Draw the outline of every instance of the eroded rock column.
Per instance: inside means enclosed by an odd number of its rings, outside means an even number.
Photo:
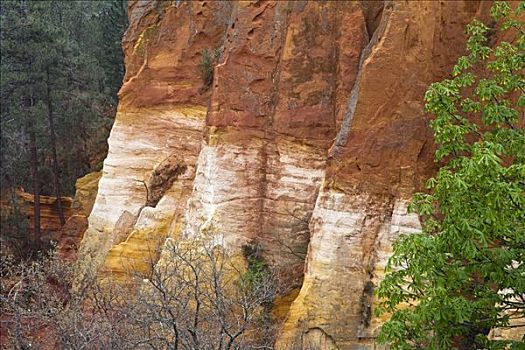
[[[337,123],[342,111],[338,103],[348,98],[357,73],[361,51],[367,40],[365,20],[358,3],[253,1],[236,3],[232,15],[235,19],[231,24],[225,40],[223,56],[216,69],[210,110],[208,114],[205,143],[200,154],[193,193],[188,203],[185,234],[189,236],[211,231],[224,236],[226,244],[237,249],[247,244],[260,244],[265,258],[272,266],[280,270],[284,281],[291,288],[299,286],[302,278],[307,245],[309,240],[308,224],[324,173],[327,151],[337,131]]]
[[[129,5],[130,25],[123,40],[126,68],[126,75],[119,96],[120,101],[115,123],[109,139],[109,152],[104,164],[97,197],[81,247],[79,265],[87,278],[99,269],[102,277],[110,274],[116,277],[123,277],[128,270],[151,268],[157,258],[157,248],[169,234],[180,232],[186,202],[191,190],[204,127],[210,90],[205,84],[200,67],[203,53],[221,45],[228,24],[232,6],[228,3],[199,1],[191,2],[157,2],[131,1]]]
[[[381,321],[373,317],[373,290],[381,278],[383,269],[390,254],[392,241],[401,233],[417,232],[420,228],[417,215],[407,213],[407,200],[434,171],[432,138],[422,106],[423,95],[428,84],[446,77],[464,45],[464,27],[470,20],[487,14],[489,4],[468,2],[387,2],[376,30],[365,50],[356,85],[351,95],[336,139],[330,150],[325,179],[316,203],[310,226],[311,237],[306,264],[304,281],[298,296],[292,304],[277,346],[278,349],[376,349],[375,338]]]

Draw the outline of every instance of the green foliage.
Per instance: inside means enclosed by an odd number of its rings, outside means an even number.
[[[504,39],[493,49],[488,43],[489,28],[476,19],[468,27],[467,55],[459,58],[451,78],[432,84],[425,95],[426,110],[435,116],[431,124],[438,147],[435,156],[443,165],[435,177],[427,182],[429,193],[416,193],[410,208],[422,217],[424,224],[422,234],[403,235],[394,243],[394,252],[387,267],[387,274],[376,293],[382,300],[377,314],[391,313],[391,318],[382,328],[379,341],[390,344],[392,350],[411,349],[522,349],[525,343],[511,340],[499,341],[489,339],[488,334],[491,329],[509,327],[511,320],[525,317],[525,164],[524,99],[525,38],[523,25],[524,1],[514,10],[506,2],[496,2],[491,10]]]
[[[204,87],[206,89],[210,87],[213,81],[214,73],[214,68],[221,54],[221,48],[217,48],[212,50],[205,49],[202,53],[199,68]]]
[[[33,245],[29,236],[29,223],[27,217],[22,213],[18,196],[16,195],[15,191],[8,191],[4,195],[4,201],[7,197],[7,206],[2,206],[0,209],[0,226],[2,229],[0,232],[0,255],[4,256],[9,253],[15,256],[24,256],[32,252],[31,246]]]
[[[239,283],[241,288],[244,289],[257,296],[263,296],[269,293],[271,294],[275,294],[276,290],[274,289],[278,283],[276,277],[262,256],[262,248],[258,243],[253,245],[246,245],[242,246],[243,255],[248,264],[248,269],[240,276]],[[271,310],[272,305],[271,300],[266,300],[260,304],[266,308],[266,316],[268,316]]]
[[[47,99],[51,100],[57,138],[57,151],[60,165],[62,186],[66,195],[73,195],[75,180],[92,169],[107,148],[106,141],[116,108],[117,94],[123,74],[122,52],[119,41],[127,23],[124,1],[108,1],[0,1],[1,32],[1,109],[2,189],[21,186],[31,191],[32,187],[28,151],[28,132],[35,132],[40,166],[39,175],[43,194],[53,194],[53,175],[47,116],[48,110]],[[50,96],[46,95],[49,86]]]
[[[123,55],[121,44],[122,37],[128,25],[127,12],[127,1],[123,0],[112,0],[107,2],[108,6],[102,8],[101,12],[98,16],[98,21],[97,25],[101,34],[103,51],[101,52],[102,56],[98,63],[103,67],[105,75],[105,85],[107,88],[106,92],[116,103],[118,89],[120,88],[124,74]]]
[[[242,276],[242,280],[250,285],[256,284],[260,281],[265,279],[269,273],[269,269],[267,265],[262,256],[262,248],[258,245],[243,245],[242,248],[243,254],[248,264],[248,268],[244,275]]]

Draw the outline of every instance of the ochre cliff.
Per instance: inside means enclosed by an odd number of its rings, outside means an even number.
[[[474,18],[486,19],[491,3],[471,1],[377,1],[373,2],[257,1],[222,2],[216,1],[129,1],[130,24],[123,41],[126,63],[126,73],[97,196],[79,254],[84,274],[123,278],[129,269],[148,269],[159,258],[156,249],[168,237],[192,237],[210,232],[222,235],[228,248],[239,251],[245,244],[259,244],[267,261],[277,270],[289,293],[279,298],[293,303],[277,306],[285,319],[276,349],[375,349],[374,340],[380,320],[373,318],[373,292],[391,250],[391,243],[399,233],[415,232],[420,229],[418,216],[407,214],[407,200],[435,170],[432,140],[422,108],[423,95],[429,83],[446,77],[457,57],[463,53],[465,25]],[[213,81],[209,85],[205,75],[213,69]],[[204,56],[212,57],[211,68],[205,64]]]

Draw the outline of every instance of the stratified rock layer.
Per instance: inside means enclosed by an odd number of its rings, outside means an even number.
[[[56,197],[50,196],[46,196],[40,195],[40,231],[51,236],[46,238],[54,239],[61,226],[59,215],[58,202]],[[23,190],[17,190],[16,195],[19,202],[21,214],[25,216],[28,219],[30,231],[34,231],[34,208],[35,200],[34,195]],[[60,202],[63,210],[64,218],[67,220],[74,212],[72,205],[73,199],[70,197],[62,197]],[[8,201],[2,201],[2,205],[8,205]],[[5,210],[9,210],[7,206]]]
[[[220,235],[229,249],[241,251],[244,245],[259,245],[267,262],[279,272],[289,294],[279,297],[275,314],[286,318],[276,346],[280,349],[372,349],[381,320],[373,318],[374,291],[391,250],[391,243],[400,233],[420,230],[418,217],[407,213],[408,198],[435,169],[431,137],[422,108],[422,98],[427,85],[446,76],[465,45],[464,25],[474,18],[485,19],[490,5],[484,1],[430,2],[198,1],[187,2],[129,1],[130,26],[123,40],[127,70],[96,200],[81,247],[80,262],[85,275],[125,277],[127,270],[152,268],[158,258],[158,248],[168,236],[193,237],[206,234]]]
[[[415,232],[420,228],[417,216],[407,214],[407,199],[433,171],[431,136],[422,109],[423,95],[429,83],[444,78],[464,46],[463,28],[473,18],[486,16],[490,4],[469,2],[390,2],[385,4],[381,20],[363,55],[357,83],[353,90],[345,117],[329,155],[325,180],[310,222],[311,237],[303,284],[300,293],[292,305],[278,344],[278,348],[302,349],[306,348],[375,349],[374,339],[377,334],[378,320],[373,319],[373,286],[377,284],[391,249],[391,243],[399,233]]]
[[[300,282],[309,237],[308,224],[324,173],[327,149],[335,136],[338,113],[338,101],[347,100],[356,75],[361,50],[365,43],[366,34],[362,12],[357,3],[323,2],[298,3],[294,2],[256,2],[235,4],[232,14],[232,21],[226,36],[221,60],[216,69],[210,108],[208,112],[205,145],[200,154],[193,193],[188,203],[185,235],[197,234],[204,228],[211,227],[224,236],[227,244],[238,248],[247,244],[260,244],[267,260],[275,267],[284,268],[283,279],[293,286]],[[344,23],[356,23],[347,28]]]
[[[80,267],[88,277],[99,269],[103,275],[113,275],[120,278],[129,270],[145,270],[155,263],[158,245],[170,234],[176,234],[179,229],[188,197],[191,192],[197,158],[200,152],[202,135],[210,92],[203,87],[199,71],[200,56],[203,50],[219,46],[223,39],[231,9],[230,4],[194,2],[171,6],[171,2],[159,2],[131,1],[129,7],[130,25],[123,40],[126,62],[126,74],[124,83],[119,94],[120,102],[115,122],[108,142],[109,148],[97,197],[82,244]]]

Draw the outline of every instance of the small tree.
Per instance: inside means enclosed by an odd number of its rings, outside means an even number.
[[[165,256],[154,267],[148,278],[142,279],[143,286],[132,308],[135,321],[142,326],[148,336],[143,341],[151,348],[174,349],[211,349],[222,350],[245,349],[271,349],[276,335],[274,326],[268,316],[269,308],[276,294],[276,281],[269,269],[265,268],[262,262],[249,262],[247,269],[243,267],[243,256],[230,256],[222,246],[206,239],[196,238],[188,241],[168,240],[164,252]]]
[[[382,328],[379,338],[380,342],[390,344],[392,349],[523,349],[523,342],[510,340],[501,341],[491,340],[488,334],[492,328],[521,327],[525,331],[525,143],[524,123],[525,89],[525,35],[523,25],[524,1],[513,10],[506,2],[496,2],[491,11],[492,17],[497,21],[502,39],[494,49],[490,47],[488,38],[494,31],[475,19],[468,27],[467,56],[460,57],[453,71],[453,77],[431,85],[425,95],[426,111],[436,115],[431,124],[437,146],[436,159],[443,164],[436,176],[428,181],[429,194],[417,193],[410,207],[423,218],[423,233],[402,236],[395,242],[393,255],[387,267],[387,275],[376,292],[381,301],[378,314],[391,313],[391,318]]]

